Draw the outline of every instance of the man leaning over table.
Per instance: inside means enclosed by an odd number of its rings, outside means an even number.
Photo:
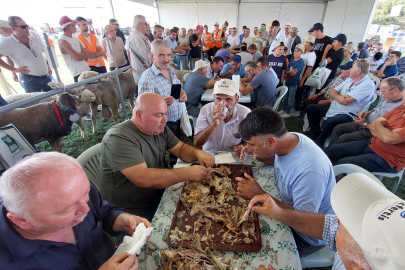
[[[296,230],[318,239],[323,239],[330,250],[336,252],[333,264],[332,270],[360,270],[405,269],[405,262],[403,258],[405,236],[402,232],[405,222],[403,215],[403,209],[405,205],[405,201],[395,195],[374,180],[360,173],[353,173],[340,180],[332,192],[331,203],[336,215],[303,212],[281,207],[269,194],[256,196],[249,204],[255,212],[263,214],[270,218],[289,220],[284,223]],[[261,265],[258,270],[266,270],[265,266]],[[264,206],[252,206],[258,203]],[[269,264],[268,269],[275,269]]]
[[[124,270],[129,269],[134,270],[138,269],[138,262],[135,254],[130,256],[124,253],[111,257],[114,253],[114,247],[109,237],[104,231],[112,236],[116,236],[122,231],[128,234],[133,234],[136,227],[142,221],[146,227],[151,227],[150,222],[143,218],[125,213],[123,209],[109,203],[103,199],[95,186],[91,185],[77,160],[64,154],[55,152],[43,152],[27,157],[9,169],[2,175],[0,183],[0,240],[0,269],[55,269],[66,270],[75,269]]]
[[[280,115],[269,107],[265,106],[253,110],[239,125],[239,134],[248,145],[242,149],[234,149],[242,158],[246,152],[254,154],[254,158],[274,167],[275,182],[280,192],[281,200],[274,199],[280,207],[297,210],[301,213],[308,212],[327,214],[333,213],[330,201],[331,192],[336,182],[332,165],[325,154],[316,144],[303,134],[288,132]],[[325,242],[306,235],[293,229],[293,234],[301,257],[306,256],[323,247]],[[240,177],[236,178],[238,182],[237,194],[246,199],[250,199],[257,195],[266,194],[254,178],[245,173],[245,178]],[[286,219],[279,219],[287,225],[290,221],[287,216]]]
[[[240,78],[250,77],[249,76],[244,70],[244,66],[241,62],[241,57],[238,55],[233,56],[233,57],[231,62],[224,65],[223,69],[222,69],[220,74],[219,77],[222,78],[232,79],[232,75],[240,75]]]
[[[246,116],[251,110],[242,105],[238,104],[239,97],[235,83],[231,80],[227,79],[223,79],[215,83],[213,94],[214,94],[214,101],[202,107],[198,116],[196,127],[195,129],[194,144],[196,148],[201,148],[205,151],[215,150],[220,151],[232,151],[235,146],[241,144],[242,140],[238,132],[238,125]]]
[[[165,188],[177,183],[188,180],[196,182],[202,181],[208,174],[207,167],[214,166],[214,157],[206,152],[199,150],[180,141],[166,125],[168,108],[165,99],[156,93],[144,93],[139,96],[136,102],[131,119],[110,128],[104,136],[101,147],[101,157],[100,161],[101,167],[102,194],[108,201],[126,209],[129,213],[136,214],[151,220],[156,211]],[[192,166],[187,168],[171,169],[166,169],[165,158],[166,151],[187,162],[198,160],[201,165]]]

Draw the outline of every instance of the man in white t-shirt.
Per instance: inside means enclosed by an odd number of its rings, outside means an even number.
[[[370,65],[370,72],[374,72],[380,65],[384,63],[383,57],[383,53],[381,52],[376,52],[375,54],[367,59],[369,61]]]
[[[241,48],[241,52],[236,54],[237,56],[238,54],[241,58],[241,62],[244,66],[248,61],[252,61],[253,59],[253,55],[248,52],[247,49],[248,48],[245,43],[242,43]]]
[[[246,43],[247,45],[248,48],[253,42],[253,41],[252,37],[248,36],[250,35],[250,30],[251,29],[247,28],[245,30],[244,38],[242,39],[242,43]]]
[[[237,31],[236,27],[233,27],[232,30],[231,35],[229,35],[226,42],[230,44],[231,45],[230,50],[231,51],[238,47],[240,41],[238,36],[236,35]]]
[[[276,43],[280,41],[286,44],[286,37],[285,32],[281,29],[280,24],[280,22],[276,20],[275,19],[272,23],[271,29],[272,35],[274,38],[269,49],[269,55],[271,55],[274,49]]]

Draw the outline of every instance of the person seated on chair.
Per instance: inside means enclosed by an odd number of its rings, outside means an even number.
[[[215,57],[221,57],[223,59],[224,63],[229,63],[231,60],[233,56],[233,55],[230,51],[230,44],[225,42],[224,44],[223,42],[222,48],[216,52]]]
[[[405,125],[405,91],[401,92],[402,98],[401,105],[395,108],[386,114],[373,121],[368,127],[373,137],[362,141],[354,141],[332,145],[325,151],[332,162],[336,164],[344,164],[348,163],[357,165],[371,172],[378,172],[395,173],[405,168],[405,128],[403,128]]]
[[[198,117],[200,110],[199,106],[201,99],[203,93],[205,89],[213,89],[214,85],[219,79],[211,79],[207,78],[207,67],[210,65],[204,60],[199,60],[195,63],[195,67],[192,72],[189,73],[186,79],[184,86],[184,90],[187,95],[186,105],[188,114],[194,117]]]
[[[388,59],[376,69],[373,73],[373,75],[381,79],[389,77],[394,76],[398,73],[398,69],[397,62],[401,56],[401,52],[397,51],[392,51],[394,52],[391,52]]]
[[[326,139],[332,132],[334,127],[339,124],[353,121],[350,113],[356,114],[363,110],[372,100],[375,87],[374,82],[368,77],[369,67],[369,62],[365,59],[364,59],[354,61],[352,68],[348,71],[350,72],[350,77],[337,87],[330,91],[329,95],[333,100],[330,107],[324,105],[314,104],[310,105],[306,108],[309,123],[310,131],[305,133],[313,139],[318,139],[318,145],[323,146]],[[321,130],[320,123],[321,119],[326,116],[327,117],[322,132]]]
[[[247,43],[242,43],[241,48],[241,49],[240,53],[235,54],[241,57],[241,62],[244,66],[248,61],[253,61],[253,55],[248,52],[248,48],[246,44]]]
[[[136,254],[129,256],[125,253],[112,257],[115,249],[111,240],[105,232],[112,236],[116,236],[123,232],[132,235],[140,222],[144,223],[146,227],[151,227],[150,222],[144,218],[126,213],[123,209],[109,203],[103,199],[96,187],[91,184],[77,160],[64,154],[56,152],[42,152],[25,158],[3,173],[0,183],[0,248],[1,252],[0,263],[2,269],[139,269]]]
[[[231,80],[227,79],[222,79],[214,84],[214,102],[209,103],[202,107],[198,116],[195,131],[194,142],[195,148],[201,148],[205,151],[213,150],[222,151],[232,151],[235,146],[241,144],[242,140],[238,132],[238,125],[246,116],[250,111],[250,109],[242,105],[238,104],[239,97],[235,83]]]
[[[235,55],[230,63],[225,64],[219,76],[221,78],[223,78],[232,79],[232,75],[240,75],[240,79],[241,78],[249,77],[249,75],[245,73],[244,69],[244,65],[240,62],[242,61],[240,56],[239,55]]]
[[[307,106],[308,106],[312,104],[327,105],[331,106],[330,105],[332,101],[331,97],[329,95],[330,91],[334,89],[344,82],[349,76],[350,74],[350,69],[352,68],[353,62],[351,61],[343,65],[338,67],[341,69],[341,74],[334,79],[318,93],[310,95],[309,97],[304,100],[304,111]]]
[[[238,151],[243,159],[244,153],[252,153],[254,158],[274,167],[275,182],[280,192],[281,200],[276,202],[283,208],[299,210],[302,215],[301,222],[306,218],[306,212],[311,212],[327,214],[333,213],[330,203],[330,194],[336,182],[332,165],[322,150],[312,141],[304,135],[297,133],[291,133],[287,131],[283,118],[269,107],[265,106],[253,110],[239,125],[239,133],[247,145]],[[238,195],[246,199],[251,199],[257,195],[267,194],[253,177],[245,174],[245,178],[240,177],[236,179],[238,183],[237,191]],[[322,241],[318,240],[298,232],[293,232],[300,256],[305,256],[321,248],[326,244]]]
[[[405,264],[402,259],[403,251],[404,234],[400,232],[405,224],[404,219],[397,213],[398,218],[387,218],[393,211],[404,208],[405,202],[379,184],[369,177],[356,172],[345,177],[336,184],[331,196],[331,203],[335,214],[304,213],[293,209],[283,208],[268,194],[255,197],[249,204],[253,211],[282,221],[293,229],[314,238],[323,240],[331,251],[336,252],[333,263],[332,270],[355,269],[369,270],[374,269],[405,269]],[[261,265],[258,270],[274,269],[269,263],[268,268]],[[386,214],[389,207],[391,213]],[[259,203],[263,206],[254,206]]]
[[[206,77],[210,79],[216,79],[218,76],[224,65],[224,62],[222,58],[222,57],[217,56],[219,57],[214,57],[210,64],[207,67],[207,73]]]
[[[168,108],[163,97],[155,93],[143,93],[137,98],[131,119],[111,127],[104,136],[101,145],[100,165],[102,188],[101,192],[106,199],[119,206],[125,208],[128,212],[139,215],[151,221],[156,211],[165,188],[180,182],[189,180],[196,182],[202,181],[208,174],[208,167],[214,166],[214,156],[183,143],[176,137],[166,125]],[[168,169],[165,161],[166,151],[187,162],[198,160],[200,165],[186,168]]]
[[[354,118],[352,122],[337,125],[333,130],[330,142],[329,147],[336,143],[336,144],[354,141],[371,139],[373,136],[368,128],[372,121],[386,114],[395,108],[401,105],[402,97],[402,92],[405,88],[405,84],[401,79],[390,77],[382,81],[380,85],[381,100],[377,106],[372,110],[365,112],[362,111],[358,113],[358,120]]]
[[[263,57],[259,57],[256,64],[257,64],[257,66],[262,68],[264,70],[270,70],[273,75],[275,79],[277,85],[279,82],[279,80],[277,75],[273,68],[270,66],[269,61],[266,56],[261,56]]]

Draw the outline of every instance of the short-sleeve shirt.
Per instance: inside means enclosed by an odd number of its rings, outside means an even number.
[[[246,43],[248,48],[253,42],[253,41],[252,37],[248,36],[249,37],[245,37],[242,39],[242,43]]]
[[[276,73],[280,81],[281,81],[282,73],[282,71],[287,69],[287,64],[286,57],[283,55],[277,57],[272,54],[267,57],[269,61],[269,66],[271,66]]]
[[[248,61],[253,61],[253,57],[250,53],[246,52],[242,52],[235,54],[238,55],[241,57],[241,62],[244,66]]]
[[[201,97],[204,91],[204,86],[211,80],[205,76],[197,71],[193,72],[192,72],[188,75],[184,85],[184,91],[186,92],[187,96],[186,105],[188,114],[189,114],[194,117],[198,117],[200,109],[198,107],[201,100]]]
[[[240,144],[242,140],[241,136],[238,132],[238,127],[241,121],[246,118],[247,114],[250,113],[250,109],[240,104],[236,104],[234,110],[231,120],[226,123],[223,120],[214,131],[208,141],[204,144],[202,149],[205,151],[215,150],[218,151],[233,151],[233,147]],[[195,135],[202,131],[208,128],[208,127],[213,121],[213,113],[215,102],[211,102],[202,107],[199,115],[198,116],[197,122],[195,130]]]
[[[334,260],[332,267],[332,270],[346,270],[346,269],[337,251],[336,244],[336,235],[339,228],[338,220],[335,214],[328,214],[326,215],[325,216],[324,229],[323,231],[322,238],[326,244],[327,247],[331,250],[335,252],[336,252]]]
[[[316,60],[316,55],[314,51],[309,52],[304,54],[302,54],[301,58],[304,60],[306,67],[314,67]]]
[[[271,107],[275,104],[276,100],[276,88],[277,84],[274,76],[272,71],[270,69],[266,70],[262,70],[259,74],[255,75],[251,82],[250,81],[250,86],[254,88],[255,107],[259,107],[267,105]]]
[[[305,63],[303,59],[300,59],[297,61],[293,58],[292,57],[288,65],[289,69],[296,69],[299,71],[293,76],[288,75],[286,81],[285,85],[289,87],[292,86],[297,86],[300,80],[300,77],[303,70],[305,66]]]
[[[112,52],[111,52],[107,42],[108,37],[107,37],[102,40],[101,45],[102,49],[106,52],[107,60],[109,64],[110,67],[115,67],[115,63],[112,55],[114,55],[117,64],[119,68],[127,63],[127,61],[125,58],[124,49],[125,51],[124,43],[122,39],[118,37],[116,37],[116,41],[115,42],[111,42]]]
[[[257,62],[258,59],[264,55],[258,50],[257,50],[255,54],[254,56],[253,54],[253,61]]]
[[[218,56],[221,57],[223,60],[225,64],[227,59],[231,54],[230,51],[226,49],[221,49],[217,51],[215,55],[216,58]]]
[[[332,44],[332,41],[330,37],[328,36],[323,37],[325,38],[320,39],[316,39],[313,48],[313,50],[316,54],[316,60],[315,64],[313,68],[314,70],[319,66],[319,62],[322,60],[323,54],[327,45]]]
[[[368,49],[365,48],[361,51],[360,52],[358,58],[359,59],[364,59],[370,57],[370,53],[369,53]]]
[[[398,73],[398,69],[397,65],[392,65],[394,66],[386,66],[385,71],[384,69],[384,73],[385,77],[389,77],[394,76]],[[384,63],[380,65],[377,69],[378,70],[380,70],[384,64]]]
[[[158,135],[146,135],[139,130],[132,121],[128,120],[111,127],[104,136],[101,146],[101,155],[100,160],[102,189],[101,191],[106,200],[119,206],[124,208],[129,212],[135,214],[150,207],[157,206],[165,189],[151,189],[138,187],[125,176],[120,171],[143,163],[149,168],[164,168],[165,151],[176,146],[179,141],[167,126],[163,132]]]
[[[232,46],[229,48],[233,48],[235,46],[239,46],[239,41],[240,43],[239,37],[237,35],[233,36],[229,35],[226,42],[230,44]]]
[[[368,59],[370,66],[370,70],[368,71],[373,72],[380,66],[380,65],[384,63],[384,61],[382,59],[375,61],[373,57],[369,57]]]
[[[336,183],[332,164],[324,152],[310,139],[302,134],[296,133],[292,133],[299,137],[299,141],[294,150],[287,154],[282,156],[275,155],[274,167],[276,184],[280,192],[280,196],[284,202],[293,206],[296,210],[310,212],[329,214],[333,214],[330,198],[331,193]],[[311,244],[316,246],[325,245],[324,241],[309,237],[297,231],[296,231],[304,240]]]
[[[393,144],[387,144],[383,142],[377,137],[373,137],[370,144],[370,148],[377,154],[383,158],[392,168],[396,166],[396,171],[402,171],[405,167],[405,143]],[[392,130],[399,128],[401,129],[396,132],[405,141],[405,116],[404,118],[405,111],[405,107],[401,105],[395,108],[388,113],[382,116],[382,117],[386,119],[388,123],[385,128]]]
[[[177,46],[178,48],[178,44],[176,40],[173,40],[169,37],[171,36],[167,36],[165,39],[165,40],[169,45],[171,49],[176,49]]]
[[[367,122],[370,123],[379,117],[381,117],[387,114],[395,108],[401,105],[402,99],[403,98],[400,99],[388,102],[383,98],[381,98],[381,100],[373,110],[373,111],[366,119]]]
[[[258,50],[260,50],[264,47],[267,47],[268,40],[263,36],[262,38],[258,37],[255,40],[255,45],[256,45]]]
[[[335,51],[334,48],[331,48],[328,52],[326,56],[326,58],[328,58],[332,59],[332,62],[328,63],[326,67],[331,70],[331,72],[328,78],[329,79],[334,79],[336,75],[336,71],[338,67],[341,63],[343,59],[344,55],[344,51],[343,48],[338,49],[340,50]]]
[[[239,69],[232,74],[235,75],[240,75],[240,79],[241,78],[249,77],[249,76],[244,70],[244,66],[245,65],[241,64]],[[226,73],[232,69],[231,65],[231,61],[230,63],[225,64],[220,74],[224,74]],[[232,79],[232,75],[227,77],[229,78],[227,79]]]
[[[29,49],[25,44],[21,43],[13,34],[11,36],[4,39],[0,43],[0,54],[4,56],[9,57],[18,67],[27,66],[29,71],[28,75],[39,76],[43,76],[48,74],[48,68],[46,63],[46,59],[43,53],[45,53],[45,48],[43,44],[39,39],[35,38],[28,37],[29,41]]]
[[[193,44],[195,42],[198,40],[198,36],[195,34],[193,34],[190,38],[190,48],[191,48],[190,52],[190,56],[193,58],[201,58],[201,45],[197,44],[198,45],[194,47]]]
[[[188,36],[186,34],[186,36],[182,38],[181,36],[178,36],[178,40],[179,44],[180,44],[184,46],[188,45],[190,44],[190,40]]]
[[[371,101],[374,92],[375,86],[372,80],[366,75],[358,82],[354,86],[350,87],[354,79],[348,78],[342,83],[335,89],[343,95],[348,95],[357,100],[347,105],[343,105],[339,103],[335,100],[333,100],[329,109],[325,117],[331,117],[340,114],[345,114],[350,115],[349,112],[356,114],[363,110],[367,104]]]

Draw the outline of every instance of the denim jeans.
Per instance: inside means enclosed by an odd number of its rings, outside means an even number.
[[[175,68],[179,70],[180,68],[180,60],[178,55],[174,55],[173,59],[172,57],[172,62],[176,64],[178,66]]]
[[[288,91],[286,95],[284,96],[282,104],[282,108],[285,113],[290,114],[291,111],[294,105],[295,97],[298,86],[299,85],[294,85],[296,86],[288,86]]]
[[[390,166],[385,159],[375,153],[369,146],[371,139],[367,140],[359,141],[354,141],[345,143],[335,144],[324,151],[328,156],[334,165],[345,164],[353,164],[361,167],[365,169],[370,172],[381,172],[394,173],[396,168],[397,167],[390,167]]]
[[[20,74],[19,77],[20,83],[21,85],[24,89],[26,93],[39,92],[46,92],[52,90],[52,88],[47,84],[52,81],[49,75],[39,76],[34,76],[26,74]]]
[[[179,63],[179,69],[182,70],[186,70],[188,69],[186,65],[186,55],[178,55],[175,57],[178,57]]]

